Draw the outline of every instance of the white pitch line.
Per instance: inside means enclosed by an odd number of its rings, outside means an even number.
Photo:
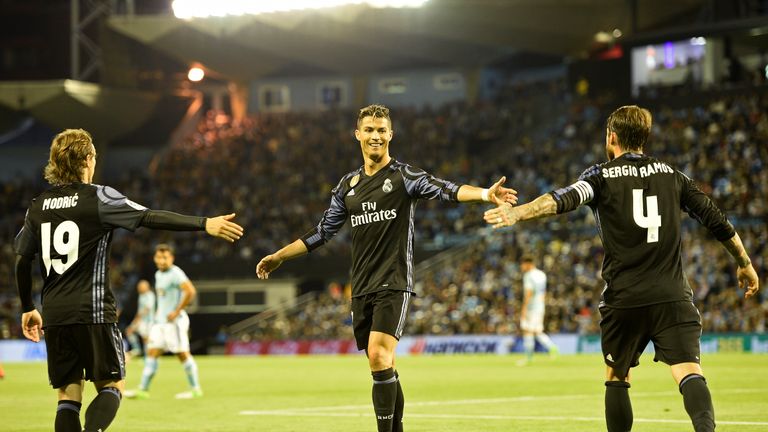
[[[451,414],[420,414],[408,413],[405,418],[439,419],[490,420],[554,421],[605,422],[604,417],[577,417],[555,416],[521,416],[499,415],[473,415]],[[288,416],[286,417],[299,416],[324,417],[369,417],[370,413],[325,413],[295,412],[281,411],[242,411],[240,415]],[[690,419],[651,419],[635,418],[634,423],[690,424]],[[717,420],[717,424],[724,425],[759,426],[768,426],[768,422],[730,421]]]
[[[567,400],[592,398],[603,395],[593,394],[572,394],[568,395],[538,396],[523,396],[504,398],[490,398],[468,399],[435,401],[408,402],[407,408],[419,407],[469,405],[501,403],[530,402]],[[307,407],[290,409],[272,410],[248,410],[240,411],[239,415],[276,415],[280,415],[280,413],[314,413],[325,411],[364,409],[366,410],[371,408],[370,404],[364,405],[347,405],[312,407]],[[658,392],[643,392],[631,393],[631,398],[644,397],[675,396],[679,392],[669,391],[660,391]],[[760,389],[724,389],[716,392],[716,394],[725,394],[768,393],[768,390]]]

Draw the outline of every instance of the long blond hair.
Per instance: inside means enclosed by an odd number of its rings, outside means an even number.
[[[96,157],[96,154],[91,135],[86,131],[82,129],[66,129],[54,137],[51,145],[48,163],[44,170],[44,178],[51,184],[55,185],[76,182],[82,181],[82,171],[86,168],[88,156]]]

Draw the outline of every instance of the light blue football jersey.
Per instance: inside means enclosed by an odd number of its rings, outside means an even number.
[[[533,313],[540,313],[544,311],[545,307],[545,299],[547,278],[545,273],[537,268],[535,268],[523,274],[523,284],[524,292],[531,292],[531,296],[527,307],[527,311]]]
[[[182,296],[181,284],[189,280],[189,279],[182,269],[174,265],[165,271],[157,271],[155,274],[155,287],[157,298],[157,311],[155,319],[155,323],[167,323],[167,315],[176,309],[181,300]]]
[[[150,325],[154,322],[155,316],[155,312],[156,298],[155,294],[152,290],[148,290],[148,291],[139,295],[138,302],[138,306],[137,310],[143,314],[140,321],[146,325]]]

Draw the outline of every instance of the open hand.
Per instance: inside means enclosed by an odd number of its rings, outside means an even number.
[[[484,213],[484,220],[495,228],[500,228],[514,225],[519,219],[514,207],[512,205],[504,203],[495,208],[488,210]]]
[[[270,254],[263,258],[257,265],[256,269],[257,275],[259,279],[268,279],[270,273],[276,269],[282,264],[283,260],[279,258],[274,254]]]
[[[489,188],[488,193],[489,197],[489,201],[494,204],[499,205],[505,203],[513,205],[517,203],[517,191],[510,188],[506,188],[502,186],[506,180],[506,176],[502,176],[494,185]]]
[[[206,222],[206,232],[212,236],[221,238],[230,242],[233,242],[241,238],[244,232],[243,228],[239,225],[231,221],[235,218],[235,213],[231,213],[231,214],[208,218]]]

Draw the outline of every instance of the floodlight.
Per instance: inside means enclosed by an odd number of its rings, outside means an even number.
[[[365,4],[377,8],[415,8],[423,6],[428,0],[298,0],[267,1],[247,0],[219,0],[215,1],[205,0],[174,0],[172,6],[175,16],[182,19],[209,17],[235,16],[249,14],[253,15],[260,14],[315,9],[322,9],[359,4]]]
[[[187,75],[189,80],[193,82],[197,82],[201,81],[204,77],[205,73],[203,69],[199,67],[193,67],[189,69],[188,75]]]

